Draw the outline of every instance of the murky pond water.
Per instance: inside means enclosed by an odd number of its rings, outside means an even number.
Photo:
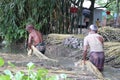
[[[110,66],[106,65],[104,70],[103,73],[104,77],[109,80],[109,79],[112,80],[120,80],[120,69],[118,67],[117,69]]]
[[[13,45],[10,47],[1,47],[0,50],[0,54],[5,53],[9,53],[9,55],[0,55],[1,56],[2,56],[7,60],[9,60],[17,64],[17,66],[21,66],[22,63],[22,66],[26,64],[30,61],[31,61],[35,62],[39,67],[41,65],[46,67],[50,67],[50,66],[58,68],[61,66],[68,70],[72,70],[74,67],[74,61],[71,60],[73,59],[68,58],[70,59],[66,58],[58,58],[59,62],[57,63],[52,62],[43,60],[40,61],[37,57],[33,56],[34,57],[27,57],[27,52],[24,46],[25,45],[20,45],[22,44],[16,46],[15,44],[13,47]],[[107,80],[120,80],[120,68],[113,68],[109,65],[110,66],[106,65],[105,64],[105,68],[103,74],[103,75],[106,79]],[[11,55],[12,54],[14,55]]]
[[[24,44],[18,44],[16,45],[5,46],[1,47],[3,46],[0,47],[0,52],[3,53],[11,53],[16,54],[21,53],[25,54],[23,53],[27,53],[27,51],[25,47],[24,48]]]

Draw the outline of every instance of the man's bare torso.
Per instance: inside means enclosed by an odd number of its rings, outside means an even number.
[[[29,35],[29,39],[28,43],[32,43],[35,47],[39,42],[40,44],[43,40],[42,41],[42,36],[40,32],[36,30],[32,30],[32,31]]]

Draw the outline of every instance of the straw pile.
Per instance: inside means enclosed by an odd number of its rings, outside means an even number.
[[[120,29],[119,28],[105,27],[101,27],[103,28],[99,28],[99,34],[100,34],[104,37],[105,41],[116,41],[120,42]]]
[[[54,61],[58,61],[50,58],[49,58],[43,54],[39,51],[37,50],[38,49],[33,46],[30,47],[33,49],[28,50],[28,56],[32,56],[30,55],[34,54],[40,59],[44,59]]]
[[[105,42],[105,51],[106,59],[106,63],[107,63],[113,66],[114,67],[120,67],[120,42]]]
[[[102,73],[88,60],[87,60],[84,65],[83,60],[79,60],[79,61],[75,63],[75,66],[80,68],[81,70],[88,71],[93,74],[98,78],[101,80],[105,80],[103,77]]]
[[[58,44],[62,43],[64,39],[71,37],[75,37],[83,39],[85,37],[83,35],[79,35],[69,34],[50,34],[47,36],[46,43],[49,44]]]

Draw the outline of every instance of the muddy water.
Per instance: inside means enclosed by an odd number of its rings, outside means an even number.
[[[27,51],[23,44],[19,44],[15,45],[16,44],[13,45],[0,47],[0,52],[3,53],[14,53],[12,54],[16,53],[14,54],[22,53],[23,53],[23,54],[27,52]]]
[[[6,56],[8,55],[5,56],[1,55],[0,56],[3,56],[6,60],[10,60],[15,63],[17,63],[17,67],[18,66],[22,65],[20,64],[24,65],[28,63],[30,61],[32,61],[36,63],[36,64],[40,64],[37,66],[43,65],[41,66],[49,67],[47,66],[51,67],[50,66],[59,68],[63,68],[70,71],[74,69],[74,61],[72,59],[68,58],[61,57],[57,58],[59,62],[58,63],[47,61],[43,60],[45,61],[40,60],[42,61],[38,60],[38,58],[34,56],[32,57],[27,57],[27,52],[25,48],[23,47],[21,47],[21,45],[17,46],[5,47],[0,48],[0,52],[1,54],[4,53],[10,53],[10,56],[9,54],[7,58]],[[114,68],[109,65],[105,65],[105,68],[103,72],[103,75],[106,80],[120,80],[120,69],[118,68]],[[13,54],[14,52],[14,55],[11,55],[11,52]],[[15,54],[18,53],[20,54]],[[14,56],[17,55],[19,56]]]
[[[109,80],[109,79],[112,80],[120,80],[120,69],[116,68],[118,69],[108,66],[109,65],[105,65],[105,68],[103,72],[104,77]]]

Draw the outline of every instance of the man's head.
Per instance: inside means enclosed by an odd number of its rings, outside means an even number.
[[[99,21],[99,18],[96,19]]]
[[[89,26],[89,29],[92,31],[97,32],[98,30],[97,26],[96,26],[92,24],[92,25]]]
[[[26,26],[26,30],[29,32],[34,29],[34,26],[31,24],[30,24]]]

